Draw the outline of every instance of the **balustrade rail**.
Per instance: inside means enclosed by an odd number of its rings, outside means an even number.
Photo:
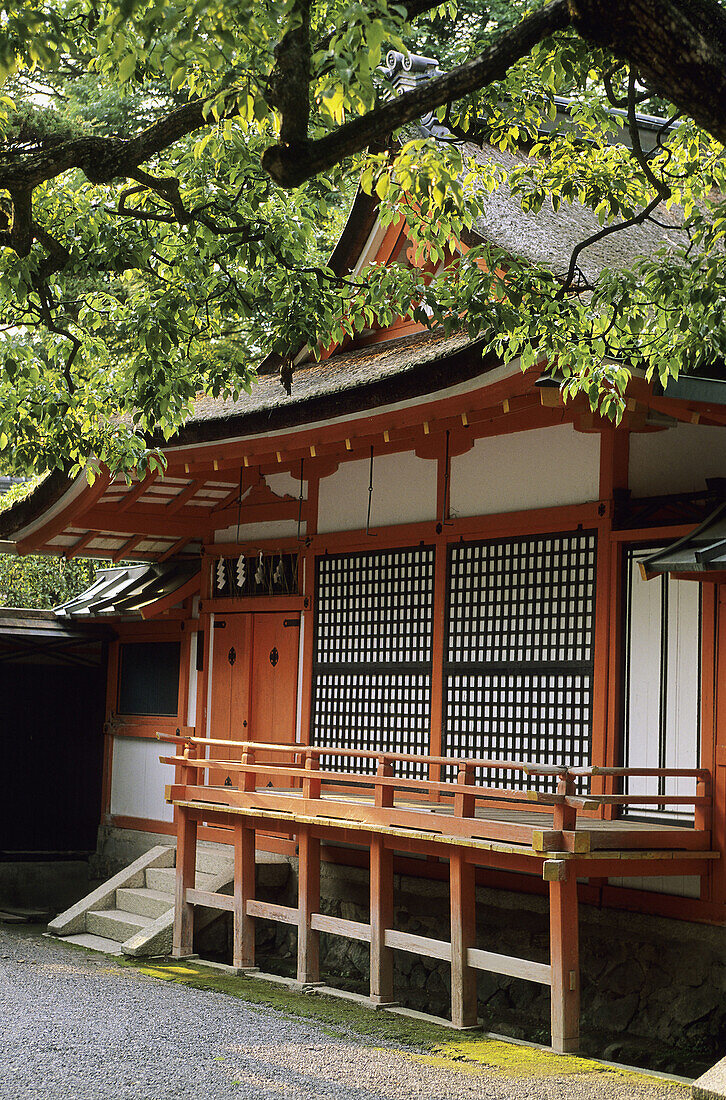
[[[605,807],[645,806],[694,808],[693,837],[681,836],[684,847],[707,847],[711,816],[711,776],[707,769],[653,769],[580,767],[496,758],[465,758],[293,744],[263,744],[258,742],[217,740],[192,736],[185,739],[183,754],[161,760],[180,767],[188,798],[235,806],[252,801],[261,809],[296,816],[329,818],[333,812],[339,820],[382,827],[429,829],[434,834],[530,844],[538,851],[585,852],[637,831],[633,822],[618,821],[619,830],[597,837],[597,817]],[[612,793],[578,794],[578,785],[596,776],[613,779],[661,777],[693,779],[694,795]],[[376,773],[322,770],[321,759],[332,754],[354,761],[375,761]],[[669,846],[675,834],[686,834],[688,825],[673,827],[671,822],[648,831],[648,845]],[[510,787],[491,787],[476,781],[477,776],[490,771],[506,772],[513,778]],[[426,767],[427,777],[417,778],[394,775],[395,765],[409,761]],[[526,788],[528,776],[549,776],[557,787],[552,793]],[[205,782],[205,774],[225,772],[229,780],[226,786]],[[237,755],[237,760],[213,755],[218,746]],[[453,769],[456,780],[433,778],[444,769]],[[159,737],[179,745],[179,738]]]

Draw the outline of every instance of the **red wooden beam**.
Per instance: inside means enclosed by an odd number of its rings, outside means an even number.
[[[143,495],[148,487],[155,481],[158,476],[158,470],[153,470],[137,483],[137,485],[126,493],[120,502],[114,504],[114,507],[120,511],[125,511],[138,501]]]
[[[74,521],[97,502],[103,495],[111,481],[110,473],[106,470],[98,474],[93,484],[84,488],[68,505],[30,534],[17,542],[17,553],[23,555],[34,551],[48,543],[68,527],[74,525]],[[79,525],[86,526],[85,522]]]
[[[201,573],[198,573],[173,592],[163,597],[152,604],[141,609],[142,619],[155,618],[182,602],[190,596],[198,593],[201,585]]]

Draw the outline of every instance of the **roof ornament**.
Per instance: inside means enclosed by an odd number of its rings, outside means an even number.
[[[405,54],[396,50],[390,50],[386,56],[386,66],[379,71],[391,84],[395,93],[399,95],[412,90],[424,81],[444,75],[439,68],[438,59],[415,54]],[[451,140],[452,135],[448,128],[439,123],[433,112],[429,112],[420,119],[418,124],[424,132],[425,136]]]

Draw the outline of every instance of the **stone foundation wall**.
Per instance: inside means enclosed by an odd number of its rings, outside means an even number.
[[[601,1057],[696,1076],[726,1050],[726,929],[581,905],[580,912],[582,1051]],[[477,888],[477,947],[543,962],[549,962],[548,901],[542,896]],[[549,989],[526,981],[482,972],[478,976],[479,1015],[488,1031],[549,1043]],[[397,875],[394,882],[395,926],[400,930],[445,940],[449,939],[448,883]],[[403,1006],[449,1017],[450,975],[448,963],[395,951],[395,995]],[[368,871],[324,862],[321,885],[321,909],[328,914],[368,922]],[[321,934],[321,974],[326,982],[366,994],[368,986],[368,946],[363,943]],[[258,922],[258,954],[261,967],[294,975],[296,959],[296,930],[268,922]],[[296,870],[293,862],[288,883],[274,900],[296,906]]]

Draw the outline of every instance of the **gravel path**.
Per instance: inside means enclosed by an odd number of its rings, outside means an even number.
[[[134,970],[116,968],[113,960],[41,937],[36,928],[0,926],[0,1097],[15,1100],[228,1100],[456,1100],[682,1100],[689,1094],[680,1086],[605,1073],[508,1078],[485,1067],[436,1064],[435,1059],[392,1048],[378,1049],[355,1037],[331,1037],[318,1023],[288,1017],[275,1009],[245,1003],[239,999],[148,977]]]

